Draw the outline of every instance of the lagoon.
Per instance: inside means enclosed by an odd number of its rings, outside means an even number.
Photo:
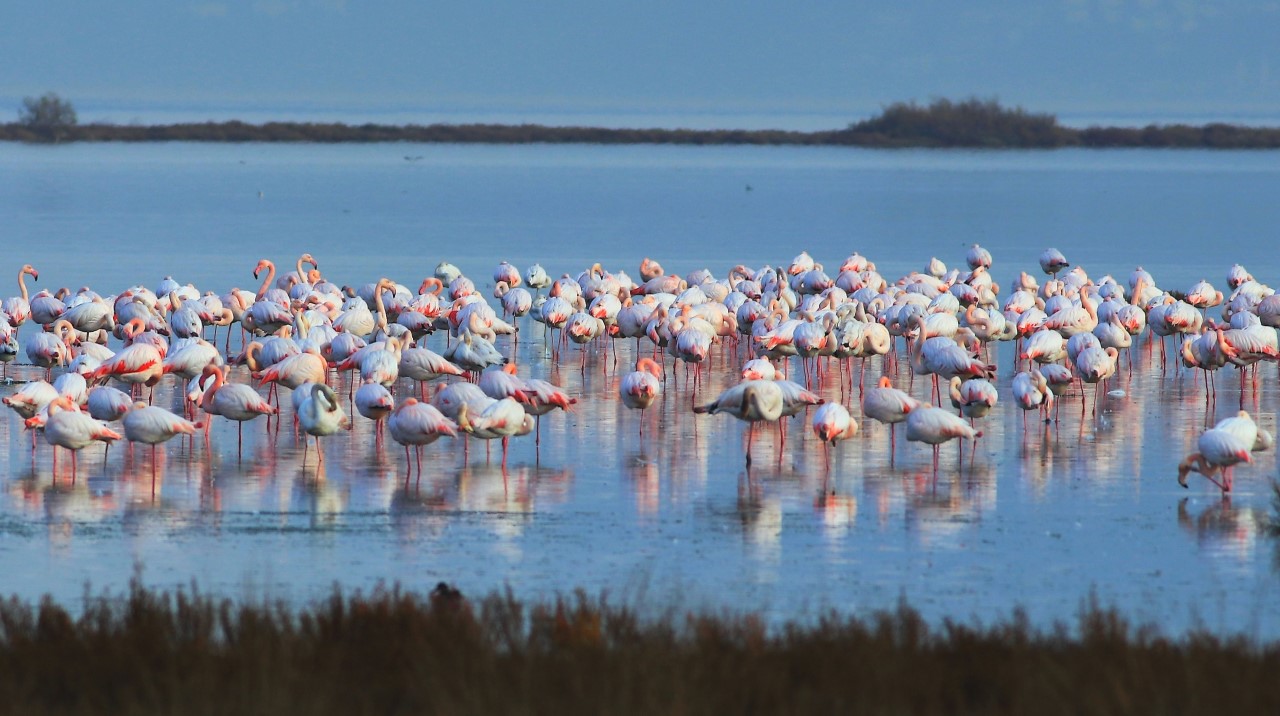
[[[948,444],[936,479],[928,450],[901,442],[890,466],[887,429],[875,423],[832,451],[829,471],[820,446],[800,420],[792,421],[785,451],[764,440],[749,475],[743,466],[743,426],[725,416],[694,416],[689,408],[731,383],[742,356],[722,355],[693,399],[681,374],[640,441],[637,416],[617,403],[617,380],[637,349],[620,341],[620,363],[592,354],[580,373],[576,346],[558,363],[546,357],[541,326],[525,319],[516,356],[523,373],[553,379],[580,400],[572,413],[546,417],[541,447],[517,438],[506,475],[479,443],[441,442],[428,448],[423,477],[406,485],[404,453],[393,443],[377,447],[367,420],[327,443],[323,472],[287,428],[268,434],[263,420],[248,424],[243,456],[236,456],[234,427],[218,424],[209,447],[168,444],[153,495],[148,451],[86,449],[74,483],[41,441],[36,454],[13,413],[1,415],[0,591],[76,602],[87,588],[120,590],[139,567],[147,583],[306,603],[330,591],[393,582],[424,590],[444,579],[473,594],[509,587],[521,596],[545,596],[579,587],[653,605],[762,610],[774,621],[816,616],[828,608],[863,614],[907,600],[929,617],[993,620],[1021,605],[1038,625],[1071,618],[1089,595],[1173,633],[1194,627],[1280,637],[1277,540],[1264,532],[1277,470],[1273,452],[1240,469],[1229,501],[1201,478],[1179,488],[1175,466],[1204,427],[1244,405],[1274,431],[1277,369],[1263,365],[1260,391],[1241,394],[1235,369],[1220,370],[1216,405],[1208,405],[1197,376],[1139,348],[1132,379],[1122,372],[1114,386],[1126,392],[1080,420],[1080,398],[1064,401],[1060,422],[1046,432],[1007,403],[991,414],[972,461]],[[488,295],[498,260],[575,275],[595,262],[631,273],[649,255],[673,272],[786,263],[803,249],[831,267],[858,250],[892,279],[937,257],[956,266],[974,241],[991,250],[998,283],[1035,270],[1040,250],[1054,245],[1096,278],[1144,266],[1163,287],[1184,290],[1203,277],[1224,289],[1227,268],[1241,262],[1264,284],[1280,280],[1273,232],[1280,223],[1280,168],[1268,153],[1200,151],[874,151],[838,148],[371,145],[320,146],[172,145],[0,146],[0,211],[6,275],[31,262],[41,273],[40,287],[90,285],[104,294],[169,276],[215,291],[256,286],[251,269],[264,256],[286,268],[306,250],[334,282],[358,285],[386,275],[414,288],[443,259],[459,265]],[[1014,354],[1007,343],[997,350],[998,386],[1007,401]],[[823,396],[854,404],[831,380]],[[169,378],[156,400],[176,406]]]

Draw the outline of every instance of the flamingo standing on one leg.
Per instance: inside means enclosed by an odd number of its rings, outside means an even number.
[[[662,367],[655,361],[648,358],[640,358],[636,364],[636,370],[623,376],[619,384],[619,394],[622,402],[627,408],[636,409],[643,411],[649,407],[661,393],[661,381]],[[639,432],[642,438],[644,420],[642,415]]]
[[[131,442],[140,442],[151,446],[152,462],[152,494],[154,498],[156,483],[156,462],[157,446],[178,435],[191,435],[203,427],[202,423],[189,421],[162,408],[148,405],[140,401],[134,403],[131,409],[123,415],[122,422],[125,437]]]
[[[896,424],[906,421],[910,412],[921,406],[921,402],[903,391],[892,387],[892,381],[886,376],[880,379],[877,387],[867,390],[863,397],[863,415],[890,426],[891,436],[891,462],[896,445],[895,430]]]
[[[694,407],[694,413],[727,413],[741,420],[748,422],[748,437],[746,455],[746,464],[750,467],[752,460],[750,451],[754,435],[754,424],[761,421],[774,422],[780,419],[783,413],[785,398],[783,390],[778,386],[776,381],[756,380],[748,380],[730,388],[721,393],[716,400],[704,405]]]
[[[911,441],[924,442],[933,446],[933,468],[936,476],[938,467],[940,444],[955,438],[969,439],[973,441],[982,436],[981,432],[976,430],[960,417],[940,408],[926,404],[907,415],[907,439]]]
[[[823,404],[815,411],[812,423],[812,428],[815,434],[824,444],[824,453],[825,463],[829,468],[829,449],[839,440],[851,438],[857,434],[859,427],[857,422],[850,415],[847,409],[839,403],[833,402]]]

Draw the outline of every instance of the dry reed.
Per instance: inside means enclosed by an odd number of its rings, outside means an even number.
[[[307,608],[236,603],[191,589],[167,592],[148,589],[135,580],[127,594],[89,597],[79,617],[47,598],[36,605],[13,598],[0,604],[0,711],[18,714],[524,714],[773,714],[777,713],[974,714],[1280,713],[1280,645],[1197,633],[1170,639],[1149,628],[1135,628],[1117,613],[1090,601],[1074,627],[1034,628],[1020,612],[990,627],[949,622],[933,627],[907,605],[863,620],[831,613],[813,622],[768,629],[754,614],[675,613],[651,617],[581,592],[546,603],[524,605],[508,592],[469,602],[444,590],[426,596],[391,587],[364,594],[338,594]]]

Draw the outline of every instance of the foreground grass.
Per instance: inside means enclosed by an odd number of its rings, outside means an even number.
[[[35,606],[15,599],[0,604],[0,712],[27,714],[408,714],[605,713],[614,714],[871,713],[904,714],[966,713],[1107,714],[1280,713],[1280,645],[1196,634],[1174,640],[1132,626],[1113,611],[1088,606],[1075,626],[1039,631],[1017,616],[985,628],[950,623],[932,629],[908,606],[864,620],[832,615],[811,624],[767,631],[753,615],[682,614],[641,620],[633,610],[580,594],[547,604],[524,605],[508,594],[473,601],[387,589],[364,595],[336,595],[307,609],[246,605],[189,591],[162,593],[135,584],[126,596],[93,598],[77,617],[48,599]]]

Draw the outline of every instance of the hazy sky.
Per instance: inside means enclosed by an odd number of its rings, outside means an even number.
[[[220,119],[240,111],[345,114],[434,112],[464,117],[530,117],[574,113],[620,117],[714,113],[784,117],[806,113],[860,120],[890,101],[976,95],[1066,116],[1280,116],[1280,1],[1128,0],[816,2],[754,2],[750,0],[545,0],[451,2],[372,0],[132,0],[118,3],[58,0],[5,0],[0,5],[0,101],[15,108],[20,97],[53,89],[74,100],[87,120],[97,114],[119,121],[185,108]]]

